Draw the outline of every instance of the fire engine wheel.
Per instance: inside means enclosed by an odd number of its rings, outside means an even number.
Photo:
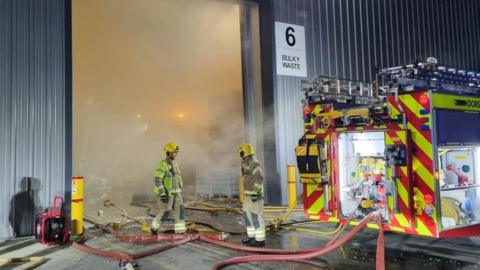
[[[480,246],[480,237],[470,237],[470,240],[475,244],[478,246]]]

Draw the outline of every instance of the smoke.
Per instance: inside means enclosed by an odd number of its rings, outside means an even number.
[[[239,159],[235,151],[237,144],[243,141],[245,132],[243,113],[239,13],[239,6],[231,2],[186,0],[174,1],[142,0],[140,6],[137,1],[123,0],[74,0],[73,5],[74,116],[73,147],[74,174],[85,176],[87,212],[93,213],[107,198],[122,204],[128,204],[134,193],[153,194],[153,179],[156,163],[164,158],[163,147],[167,142],[176,142],[180,147],[178,160],[184,181],[186,195],[194,196],[199,190],[230,194],[236,191]]]

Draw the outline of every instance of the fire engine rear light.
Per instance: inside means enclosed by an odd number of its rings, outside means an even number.
[[[427,106],[429,103],[429,99],[428,95],[424,94],[421,94],[418,98],[418,100],[423,106]]]

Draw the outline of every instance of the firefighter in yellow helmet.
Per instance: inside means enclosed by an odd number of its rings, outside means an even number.
[[[174,229],[175,233],[182,233],[186,232],[185,215],[185,210],[181,193],[183,186],[183,184],[180,172],[179,167],[175,159],[179,149],[178,145],[173,143],[169,143],[164,146],[165,159],[158,163],[155,174],[155,186],[154,191],[160,198],[159,211],[153,220],[151,226],[152,234],[157,234],[158,231],[162,229],[162,225],[167,221],[170,214],[173,211],[175,223],[174,224]]]
[[[243,216],[247,230],[247,237],[243,238],[241,243],[251,246],[257,247],[264,246],[266,234],[265,229],[265,225],[263,217],[264,204],[263,195],[263,173],[259,162],[254,157],[254,151],[253,146],[249,143],[243,143],[239,146],[238,151],[242,160],[241,165],[242,175],[244,178],[244,191]]]

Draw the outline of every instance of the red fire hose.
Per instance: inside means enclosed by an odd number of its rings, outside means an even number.
[[[214,270],[218,270],[228,265],[252,262],[267,261],[295,261],[315,258],[330,252],[338,248],[343,245],[358,232],[367,225],[368,222],[374,219],[376,220],[379,227],[379,234],[377,242],[376,265],[376,270],[385,270],[384,255],[384,244],[383,229],[380,215],[377,213],[372,213],[368,215],[343,238],[332,243],[320,249],[304,253],[297,254],[271,255],[254,255],[232,258],[219,263],[213,267]]]
[[[311,252],[316,250],[317,249],[293,250],[276,249],[260,248],[250,247],[238,244],[226,242],[214,239],[208,236],[202,235],[201,234],[199,240],[205,242],[219,246],[240,251],[255,253],[279,254],[301,254]]]
[[[112,251],[107,251],[92,247],[84,245],[83,241],[77,241],[73,242],[72,246],[77,249],[87,253],[99,256],[115,259],[121,260],[132,261],[141,258],[153,255],[184,244],[191,241],[197,240],[200,236],[191,234],[184,238],[170,243],[164,246],[159,247],[140,252],[128,253]]]
[[[134,236],[126,235],[120,233],[116,231],[111,228],[97,223],[91,220],[87,220],[90,222],[105,231],[109,233],[114,237],[122,241],[130,243],[141,244],[154,243],[162,241],[172,241],[181,240],[190,237],[198,237],[198,240],[231,249],[248,252],[257,253],[282,254],[303,253],[310,252],[317,249],[295,250],[272,249],[262,248],[248,247],[243,245],[225,242],[223,241],[223,237],[219,236],[216,237],[212,235],[198,234],[164,234],[164,233],[156,235],[143,235],[139,236],[135,235]]]
[[[83,244],[83,239],[73,243],[73,247],[85,252],[96,255],[121,260],[130,261],[155,254],[186,243],[192,241],[197,240],[231,249],[248,252],[257,253],[265,253],[268,255],[255,255],[232,258],[219,263],[212,268],[215,270],[220,269],[227,265],[263,261],[294,261],[301,262],[301,260],[310,259],[326,254],[338,248],[343,245],[370,222],[371,220],[375,220],[379,226],[379,234],[377,242],[376,263],[376,270],[385,270],[384,255],[384,240],[383,229],[380,215],[374,212],[368,215],[344,237],[338,240],[339,235],[343,232],[344,228],[336,234],[334,238],[324,247],[319,249],[315,248],[302,250],[292,250],[272,249],[248,247],[241,245],[222,241],[222,237],[217,237],[198,234],[182,234],[178,235],[166,234],[139,236],[132,236],[120,234],[112,229],[99,224],[95,224],[105,231],[112,234],[116,238],[123,241],[131,243],[151,243],[163,241],[170,241],[168,245],[137,253],[126,253],[100,250]]]

